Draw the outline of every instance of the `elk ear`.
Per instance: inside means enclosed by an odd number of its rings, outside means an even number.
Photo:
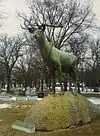
[[[45,31],[46,27],[45,28],[45,24],[42,24],[42,30]]]
[[[28,28],[29,32],[32,33],[35,31],[31,28]]]

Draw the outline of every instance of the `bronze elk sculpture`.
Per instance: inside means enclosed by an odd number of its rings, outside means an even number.
[[[36,29],[35,26],[35,25],[30,24],[28,25],[27,26],[25,22],[24,23],[25,27],[21,27],[25,29],[26,29],[31,33],[33,34],[36,40],[38,45],[44,61],[45,61],[46,65],[50,67],[53,71],[58,71],[60,73],[64,73],[68,74],[69,73],[72,78],[76,83],[77,81],[76,69],[77,61],[77,57],[72,53],[62,51],[58,49],[47,40],[44,33],[46,25],[48,27],[54,27],[46,24],[39,25],[38,24]],[[57,27],[59,27],[58,25]]]

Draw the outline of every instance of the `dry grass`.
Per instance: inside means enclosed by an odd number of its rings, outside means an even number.
[[[12,102],[8,103],[13,105],[11,106],[14,108],[1,109],[0,112],[0,136],[24,136],[23,133],[19,132],[18,133],[15,131],[11,129],[12,125],[13,122],[18,119],[24,120],[25,116],[28,111],[30,106],[35,104],[37,102],[30,101],[28,102],[16,102],[10,103]]]
[[[37,132],[33,134],[29,135],[32,136],[100,136],[100,118],[98,118],[98,120],[89,124],[85,125],[81,127],[69,129],[63,129],[58,131],[50,132]],[[25,114],[28,110],[27,108],[21,109],[18,108],[16,112],[16,109],[15,111],[11,109],[7,109],[3,110],[0,111],[0,119],[2,119],[2,121],[0,121],[0,136],[29,136],[28,134],[21,132],[16,131],[11,129],[12,123],[17,119],[23,119]]]
[[[37,103],[35,102],[20,102],[16,103],[17,102],[13,103],[13,109],[4,109],[0,110],[0,136],[100,136],[100,116],[97,117],[99,118],[95,121],[89,124],[85,125],[81,127],[67,129],[63,129],[51,132],[37,132],[33,134],[30,135],[25,133],[16,131],[17,130],[13,130],[11,129],[12,123],[17,119],[21,119],[22,121],[25,117],[25,116],[29,109],[28,107],[23,107],[23,105],[33,105]],[[19,108],[14,108],[14,105],[19,105]]]

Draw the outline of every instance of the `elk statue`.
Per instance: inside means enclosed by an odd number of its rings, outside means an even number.
[[[55,71],[58,71],[60,73],[69,73],[71,77],[72,77],[75,82],[76,80],[76,71],[77,57],[71,53],[62,51],[56,48],[55,46],[51,45],[51,43],[49,43],[45,37],[44,33],[46,25],[44,25],[44,24],[40,26],[38,24],[38,28],[29,27],[25,24],[24,24],[26,29],[28,29],[30,33],[33,33],[34,37],[35,37],[37,42],[39,46],[39,48],[41,52],[43,59],[46,63],[46,65],[47,65]]]

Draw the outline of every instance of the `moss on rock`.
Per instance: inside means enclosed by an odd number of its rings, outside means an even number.
[[[91,121],[90,114],[89,112],[87,103],[83,96],[79,95],[80,94],[74,95],[70,92],[67,92],[63,95],[59,95],[49,96],[45,98],[41,101],[34,105],[33,106],[29,111],[26,116],[25,121],[30,122],[35,124],[37,130],[52,130],[63,129],[72,126],[78,125],[82,123],[83,124],[87,123]]]

